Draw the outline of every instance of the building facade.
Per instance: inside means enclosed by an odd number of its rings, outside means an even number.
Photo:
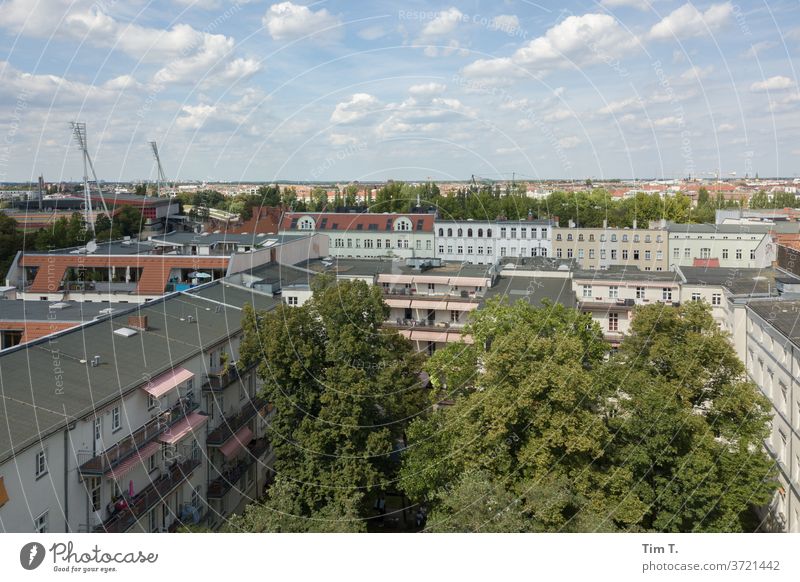
[[[517,221],[505,220],[483,221],[470,220],[456,221],[437,219],[434,224],[436,236],[436,257],[443,260],[465,262],[482,265],[496,264],[503,257],[521,258],[526,257],[551,257],[551,238],[553,227],[552,220],[521,220]]]
[[[668,245],[668,232],[662,229],[592,228],[559,227],[553,229],[553,250],[555,258],[574,259],[584,269],[594,270],[605,269],[614,266],[621,266],[640,269],[644,271],[664,271],[668,269],[667,253]]]
[[[770,227],[765,225],[691,224],[671,224],[667,226],[669,233],[669,266],[689,266],[706,264],[726,268],[762,268],[770,266],[776,258],[776,250],[770,234]]]

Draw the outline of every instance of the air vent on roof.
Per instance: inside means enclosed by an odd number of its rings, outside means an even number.
[[[194,322],[194,318],[193,315],[188,315],[186,319],[188,321],[186,322],[192,323]]]
[[[98,312],[99,314],[106,315],[113,313],[115,311],[114,308],[104,308]]]
[[[96,355],[91,359],[90,363],[92,367],[98,367],[100,364],[100,355]]]
[[[120,336],[125,337],[130,337],[135,335],[138,333],[134,330],[126,327],[123,327],[116,329],[113,333]]]
[[[61,310],[66,308],[69,307],[69,304],[64,302],[55,302],[57,303],[50,304],[49,307],[50,310]]]

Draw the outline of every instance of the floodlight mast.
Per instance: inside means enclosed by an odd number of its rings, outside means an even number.
[[[92,206],[89,175],[90,170],[95,185],[96,185],[101,203],[104,211],[108,217],[108,209],[106,205],[88,149],[86,123],[72,121],[71,126],[73,131],[73,135],[76,142],[81,150],[83,159],[83,181],[85,204],[85,222],[88,228],[95,234],[95,226],[96,220],[92,211]]]
[[[160,198],[162,194],[162,184],[166,183],[166,177],[161,162],[156,141],[149,141],[153,154],[155,160],[157,164],[157,172],[158,176],[157,183],[157,194]]]

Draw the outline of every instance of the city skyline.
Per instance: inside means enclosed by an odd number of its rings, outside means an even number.
[[[81,163],[68,126],[70,120],[87,122],[89,146],[100,178],[109,182],[154,178],[156,172],[147,141],[157,140],[169,179],[218,181],[467,180],[472,174],[506,180],[574,179],[649,178],[795,176],[798,94],[791,39],[800,37],[800,21],[791,2],[776,2],[753,11],[735,3],[628,0],[573,2],[561,10],[530,2],[478,3],[373,3],[355,8],[346,3],[234,2],[219,0],[131,3],[46,0],[34,3],[13,0],[0,7],[0,31],[5,53],[0,75],[4,113],[0,182],[28,181],[43,173],[47,181],[80,180]]]

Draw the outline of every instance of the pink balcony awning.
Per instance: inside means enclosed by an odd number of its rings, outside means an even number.
[[[253,433],[251,429],[245,426],[236,433],[227,441],[223,445],[220,449],[225,459],[228,459],[240,451],[240,450],[248,445],[252,439]]]
[[[470,311],[478,309],[479,305],[478,303],[462,302],[447,302],[447,310],[458,311]]]
[[[181,367],[174,369],[151,380],[147,385],[143,386],[143,390],[154,397],[159,398],[184,382],[194,377],[193,373]]]
[[[426,284],[430,283],[437,284],[448,284],[448,277],[446,276],[421,275],[419,276],[413,276],[413,283],[421,283]]]
[[[479,287],[488,287],[488,281],[486,278],[468,277],[451,277],[449,282],[451,286],[468,287],[472,286]]]
[[[405,329],[400,329],[402,330],[398,330],[398,333],[404,337],[410,339],[411,335],[411,330]]]
[[[410,275],[388,274],[379,274],[378,277],[378,283],[412,283],[414,278]]]
[[[390,307],[395,308],[408,308],[411,302],[410,299],[385,299],[385,303]]]
[[[115,467],[106,472],[104,476],[115,479],[120,479],[131,470],[139,464],[146,464],[148,458],[157,452],[160,446],[159,442],[153,441],[141,448],[127,459]]]
[[[411,307],[417,309],[446,309],[447,303],[444,301],[416,300],[411,301]]]
[[[192,412],[169,428],[163,433],[159,437],[160,442],[168,444],[174,444],[190,433],[194,432],[208,420],[207,416],[196,412]]]
[[[419,341],[424,341],[447,342],[447,332],[439,332],[419,330],[412,330],[411,339]]]

